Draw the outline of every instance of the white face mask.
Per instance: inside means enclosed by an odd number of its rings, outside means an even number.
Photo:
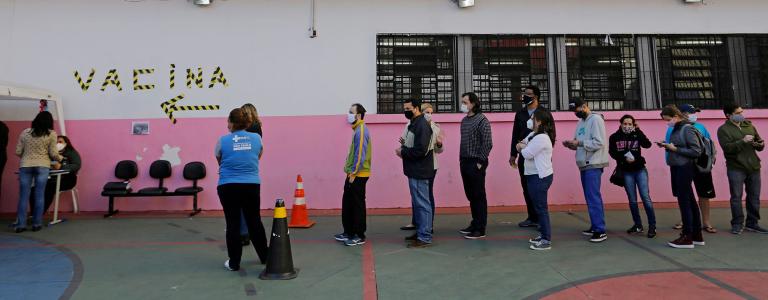
[[[356,114],[348,113],[347,120],[348,123],[350,124],[354,124],[356,121]]]
[[[531,119],[529,119],[526,124],[528,129],[533,130],[534,126],[533,120]]]
[[[432,120],[432,114],[430,113],[425,113],[424,116],[425,120],[429,122],[433,121]]]
[[[56,147],[58,151],[63,151],[66,146],[66,144],[62,143],[57,143]]]
[[[622,131],[627,134],[628,134],[633,132],[635,128],[634,126],[626,126],[622,125]]]
[[[468,113],[469,111],[468,106],[464,104],[461,104],[460,109],[461,112],[464,113]]]
[[[692,122],[696,122],[697,120],[697,116],[698,115],[692,114],[688,116],[688,121]]]

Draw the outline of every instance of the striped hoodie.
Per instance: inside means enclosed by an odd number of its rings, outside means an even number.
[[[370,134],[368,129],[363,120],[360,120],[353,125],[352,128],[354,132],[352,143],[350,146],[348,155],[345,166],[345,173],[350,176],[361,177],[370,177],[371,155],[372,151]]]

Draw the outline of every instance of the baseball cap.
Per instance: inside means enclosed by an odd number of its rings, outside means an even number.
[[[569,105],[569,110],[574,111],[576,110],[576,108],[583,106],[586,102],[580,98],[574,98],[570,100]]]
[[[700,112],[701,110],[690,104],[683,104],[678,106],[679,110],[684,113],[693,114],[697,112]]]

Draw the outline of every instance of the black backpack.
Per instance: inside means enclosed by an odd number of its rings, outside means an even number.
[[[703,136],[692,124],[686,124],[680,129],[679,133],[681,140],[685,141],[684,134],[687,127],[693,127],[695,133],[703,150],[700,156],[695,160],[695,164],[699,173],[711,173],[713,167],[716,161],[716,149],[712,140]]]

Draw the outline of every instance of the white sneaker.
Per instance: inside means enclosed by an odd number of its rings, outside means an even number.
[[[225,261],[224,265],[225,269],[227,269],[229,271],[238,271],[235,269],[231,268],[229,264],[230,260],[229,259]]]

